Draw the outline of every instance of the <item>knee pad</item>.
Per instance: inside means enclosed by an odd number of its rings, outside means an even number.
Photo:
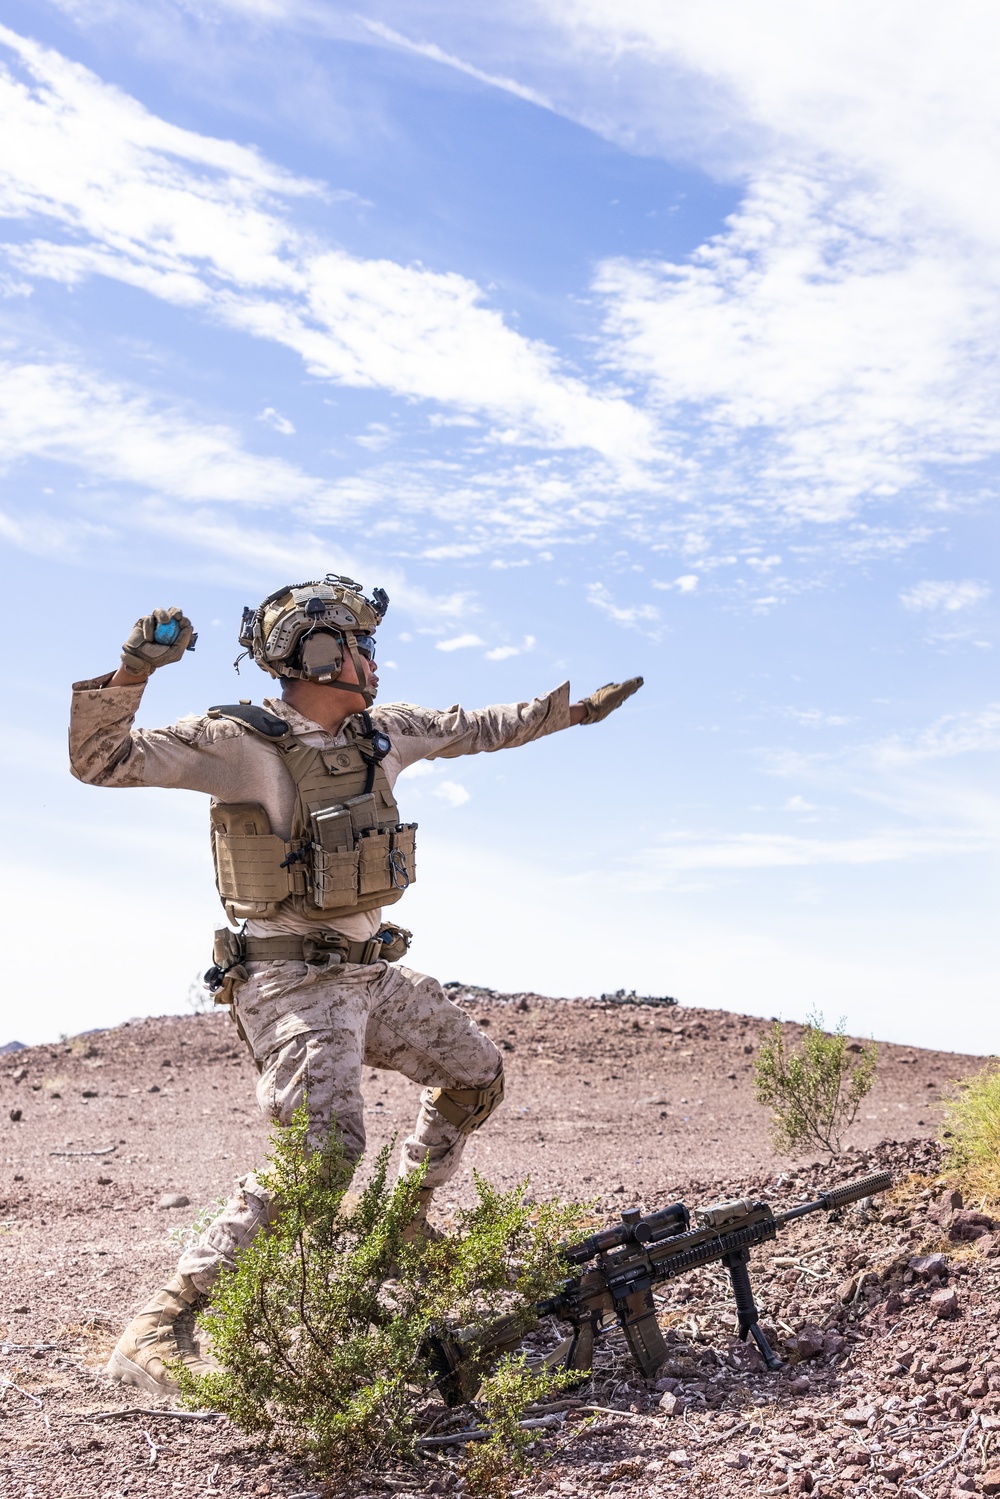
[[[431,1102],[438,1112],[463,1135],[472,1133],[485,1123],[494,1111],[498,1108],[504,1097],[504,1074],[502,1058],[495,1076],[484,1088],[448,1089],[438,1088],[433,1090]]]

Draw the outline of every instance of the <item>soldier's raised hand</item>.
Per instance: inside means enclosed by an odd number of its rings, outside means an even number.
[[[137,621],[122,648],[121,664],[131,675],[147,677],[159,667],[178,661],[186,650],[193,650],[197,638],[190,621],[178,607],[157,609]]]
[[[643,678],[638,676],[621,683],[610,683],[598,688],[595,692],[581,700],[579,706],[584,710],[578,722],[586,725],[600,722],[621,705],[643,685]]]

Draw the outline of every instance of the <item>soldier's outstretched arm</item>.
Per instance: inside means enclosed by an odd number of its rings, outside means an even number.
[[[387,731],[403,767],[422,759],[453,758],[468,754],[489,753],[526,744],[576,724],[599,722],[641,685],[641,677],[622,684],[610,684],[577,703],[570,704],[568,683],[529,701],[468,710],[457,705],[445,710],[424,709],[406,704],[388,704],[376,711],[380,727]]]

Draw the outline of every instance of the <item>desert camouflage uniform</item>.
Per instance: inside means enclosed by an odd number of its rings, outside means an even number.
[[[269,1119],[285,1124],[307,1095],[312,1138],[321,1139],[334,1116],[351,1159],[360,1158],[365,1142],[361,1077],[363,1065],[398,1071],[424,1086],[416,1126],[403,1145],[400,1171],[403,1176],[427,1161],[427,1187],[440,1186],[456,1172],[466,1137],[431,1104],[433,1088],[483,1088],[496,1076],[500,1058],[494,1043],[444,993],[437,981],[405,967],[381,962],[328,968],[294,962],[250,963],[248,981],[237,990],[234,1013],[259,1069],[257,1101]],[[230,720],[188,717],[167,728],[146,731],[132,727],[142,687],[106,687],[106,677],[75,684],[70,732],[71,766],[76,777],[93,785],[178,787],[206,792],[221,802],[251,801],[264,805],[276,835],[290,837],[295,787],[274,749]],[[371,720],[393,743],[382,764],[390,784],[413,762],[515,747],[569,726],[568,684],[531,702],[466,712],[457,706],[440,712],[398,703],[374,707]],[[222,1213],[177,1265],[202,1293],[208,1290],[218,1270],[274,1216],[274,1205],[252,1172],[240,1180]],[[265,708],[285,719],[304,743],[327,751],[345,742],[345,735],[330,735],[281,700],[265,699]],[[250,935],[304,934],[324,928],[291,911],[246,925]],[[369,938],[383,924],[379,910],[338,918],[335,929],[354,940]]]

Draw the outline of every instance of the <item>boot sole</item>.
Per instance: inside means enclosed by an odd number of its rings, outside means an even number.
[[[131,1385],[157,1397],[173,1396],[178,1393],[177,1386],[172,1383],[167,1384],[156,1381],[143,1369],[116,1349],[113,1353],[104,1371],[110,1380],[127,1385]]]

